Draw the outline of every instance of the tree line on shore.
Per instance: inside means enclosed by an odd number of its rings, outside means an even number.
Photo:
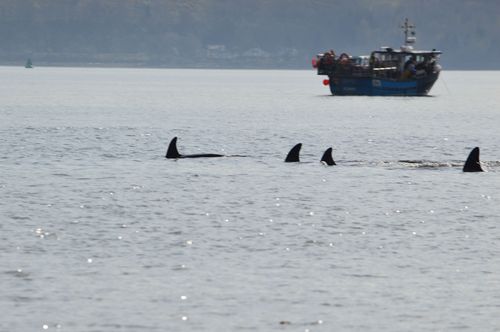
[[[174,67],[279,68],[308,68],[312,57],[317,53],[333,48],[339,53],[366,54],[382,45],[397,47],[404,41],[400,26],[406,16],[417,26],[417,48],[437,48],[444,52],[442,61],[445,68],[458,69],[498,69],[496,55],[500,53],[500,22],[497,17],[500,10],[500,2],[492,0],[473,1],[429,0],[414,2],[403,0],[358,0],[348,1],[326,0],[64,0],[3,0],[0,4],[0,37],[3,43],[0,49],[0,64],[23,62],[29,57],[36,63],[85,65],[89,64]]]

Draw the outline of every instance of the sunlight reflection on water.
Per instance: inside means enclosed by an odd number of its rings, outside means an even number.
[[[460,327],[483,331],[499,324],[495,300],[500,294],[496,281],[500,266],[492,263],[500,252],[497,229],[500,160],[498,135],[500,98],[484,80],[500,85],[500,75],[495,72],[443,72],[449,91],[438,81],[432,92],[434,98],[408,98],[330,97],[314,73],[306,71],[244,71],[41,68],[28,72],[16,68],[0,67],[4,88],[0,92],[0,172],[0,246],[2,281],[0,330],[25,331],[56,328],[74,331],[254,330],[263,331],[290,329],[317,331],[346,330],[450,330]],[[164,158],[168,141],[178,135],[180,152],[243,154],[250,157],[168,160]],[[481,155],[490,172],[482,174],[462,174],[461,164],[473,146],[481,146]],[[302,141],[301,164],[285,164],[283,160],[290,147]],[[324,167],[319,162],[322,152],[333,145],[336,167]],[[464,76],[472,84],[463,87]]]

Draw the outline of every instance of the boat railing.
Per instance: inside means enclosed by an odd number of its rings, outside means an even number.
[[[330,57],[319,57],[317,69],[319,75],[335,76],[340,77],[368,77],[388,79],[394,79],[392,80],[403,79],[420,78],[429,74],[434,69],[434,64],[425,66],[417,67],[417,71],[413,73],[408,72],[401,69],[401,61],[390,59],[392,60],[381,60],[375,59],[369,66],[365,65],[361,65],[353,61],[340,61],[337,59]]]

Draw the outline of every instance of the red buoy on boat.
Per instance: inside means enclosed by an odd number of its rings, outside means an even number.
[[[312,63],[312,67],[315,68],[317,68],[318,63],[317,65],[317,59],[313,58],[311,62]]]
[[[326,86],[328,86],[330,83],[328,79],[324,79],[323,81],[323,85]]]

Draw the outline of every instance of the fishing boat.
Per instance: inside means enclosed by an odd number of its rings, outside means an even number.
[[[420,96],[427,95],[438,78],[442,67],[438,63],[441,52],[435,49],[428,51],[413,49],[416,41],[415,26],[406,19],[402,26],[405,37],[404,43],[398,50],[390,47],[383,47],[364,56],[352,56],[344,52],[338,56],[331,50],[318,55],[312,61],[313,67],[317,69],[317,75],[326,75],[328,79],[323,80],[323,84],[329,87],[332,95],[357,95],[380,96]]]

